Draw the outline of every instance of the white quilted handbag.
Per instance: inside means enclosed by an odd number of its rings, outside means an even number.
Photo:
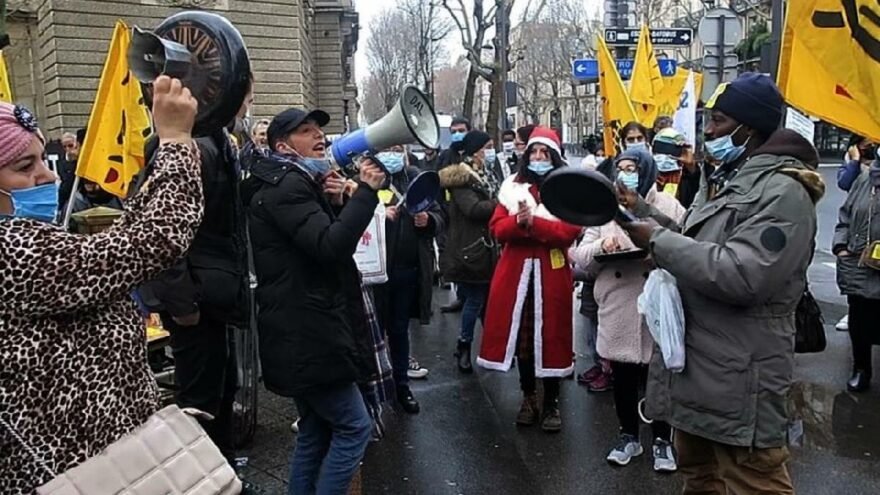
[[[153,414],[142,426],[109,446],[100,454],[57,476],[12,427],[0,419],[0,421],[26,449],[39,465],[55,478],[36,490],[39,495],[238,495],[241,491],[241,482],[219,450],[194,418],[173,404]]]

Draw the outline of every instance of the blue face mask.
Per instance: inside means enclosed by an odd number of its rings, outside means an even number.
[[[59,186],[54,182],[45,184],[25,189],[12,190],[11,192],[0,191],[0,194],[8,195],[11,199],[13,210],[12,216],[20,218],[28,218],[49,223],[54,222],[58,208],[58,201]]]
[[[549,161],[531,161],[528,165],[528,169],[536,174],[540,176],[544,176],[553,169],[553,164]]]
[[[484,162],[489,165],[493,165],[497,157],[497,152],[493,149],[488,149],[484,150]]]
[[[377,158],[382,162],[390,174],[395,174],[403,170],[405,163],[403,153],[399,152],[383,152],[377,154]]]
[[[639,143],[626,144],[625,147],[626,150],[643,151],[648,151],[647,143],[645,142],[637,142]]]
[[[678,162],[672,157],[668,155],[664,154],[658,154],[654,155],[654,159],[657,166],[658,172],[671,172],[676,171],[680,169]]]
[[[618,181],[620,182],[627,188],[634,191],[637,190],[639,183],[639,177],[637,172],[629,172],[621,171],[618,175]]]
[[[705,146],[706,150],[711,157],[719,161],[723,164],[729,164],[734,162],[741,156],[744,151],[749,138],[741,146],[736,146],[733,141],[732,137],[741,127],[740,125],[731,133],[727,135],[711,140],[705,142]]]
[[[322,158],[297,157],[296,161],[316,178],[321,178],[328,174],[331,170],[331,164],[330,160]]]
[[[466,134],[465,132],[455,132],[451,134],[451,141],[455,143],[460,142],[463,140]]]

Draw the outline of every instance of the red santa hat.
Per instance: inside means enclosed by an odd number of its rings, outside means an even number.
[[[550,128],[544,127],[536,127],[530,136],[527,147],[531,148],[532,144],[542,144],[557,152],[557,153],[561,155],[561,142],[556,132]]]

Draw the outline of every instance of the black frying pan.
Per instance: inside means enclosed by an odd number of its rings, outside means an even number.
[[[635,219],[630,213],[620,208],[614,185],[607,177],[595,171],[579,168],[564,167],[552,171],[544,181],[541,187],[541,199],[546,208],[554,215],[571,224],[589,227],[603,225],[613,220],[620,222],[629,222]]]

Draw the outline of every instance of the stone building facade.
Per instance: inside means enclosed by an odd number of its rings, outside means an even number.
[[[351,0],[9,0],[6,26],[13,44],[4,50],[16,100],[33,108],[45,129],[55,138],[62,132],[84,127],[88,119],[116,20],[121,19],[131,26],[153,28],[164,18],[181,9],[205,9],[224,15],[240,30],[248,47],[256,83],[254,117],[270,117],[290,106],[321,107],[334,117],[326,130],[330,133],[346,132],[346,123],[356,126],[358,109],[356,88],[353,78],[353,56],[358,40],[358,17]]]

